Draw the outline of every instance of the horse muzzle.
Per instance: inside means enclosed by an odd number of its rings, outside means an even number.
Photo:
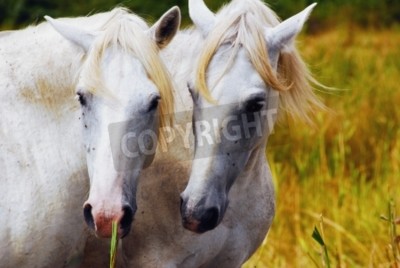
[[[217,227],[220,223],[223,217],[223,214],[219,208],[215,206],[211,207],[206,207],[200,203],[193,208],[187,207],[187,200],[186,203],[182,197],[181,200],[181,212],[182,224],[184,228],[196,233],[200,234],[211,230]]]
[[[120,211],[112,213],[106,213],[100,210],[101,211],[94,212],[92,207],[88,202],[84,206],[83,212],[85,221],[90,228],[95,231],[97,236],[103,238],[112,238],[112,228],[113,222],[118,223],[118,237],[122,238],[129,234],[133,220],[136,209],[134,209],[128,205],[124,205]]]

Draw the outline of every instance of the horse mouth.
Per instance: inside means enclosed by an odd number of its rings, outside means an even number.
[[[191,219],[183,219],[182,222],[183,227],[188,230],[199,234],[203,233],[206,231],[202,231],[201,228],[199,228],[201,224],[200,223],[199,221]]]

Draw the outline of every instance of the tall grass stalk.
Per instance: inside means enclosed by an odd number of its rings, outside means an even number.
[[[312,235],[313,239],[318,242],[318,243],[321,247],[322,251],[323,262],[323,266],[329,268],[331,267],[330,262],[331,264],[330,259],[328,254],[328,250],[322,235],[321,234],[316,226],[315,225]]]
[[[388,203],[388,215],[386,216],[381,215],[381,219],[385,220],[389,225],[389,229],[390,243],[388,247],[388,251],[387,256],[389,263],[391,263],[393,267],[397,267],[396,268],[400,267],[400,235],[397,234],[397,225],[400,224],[400,219],[396,218],[395,204],[392,198]]]

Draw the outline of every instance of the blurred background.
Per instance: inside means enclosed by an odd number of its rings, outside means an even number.
[[[275,182],[277,203],[277,213],[267,240],[247,263],[245,267],[400,267],[399,233],[400,219],[400,0],[320,0],[298,42],[299,50],[317,79],[325,85],[341,89],[330,93],[320,88],[318,93],[330,110],[318,112],[315,117],[315,124],[311,126],[287,119],[279,124],[270,139],[267,152]],[[109,10],[116,5],[122,4],[152,22],[173,5],[181,6],[185,25],[190,22],[187,12],[187,0],[134,0],[121,2],[116,0],[0,0],[0,29],[16,29],[42,21],[45,13],[54,17],[67,16],[79,16]],[[304,0],[271,0],[267,3],[283,19],[295,14],[314,1]],[[225,1],[205,0],[209,7],[216,11]]]
[[[17,27],[41,21],[44,15],[49,15],[54,17],[67,16],[80,16],[109,10],[117,5],[123,5],[129,8],[138,14],[150,20],[158,17],[173,5],[177,5],[181,7],[185,23],[191,22],[188,17],[187,0],[128,0],[124,1],[118,0],[89,0],[85,1],[77,0],[0,0],[0,24],[4,27]],[[396,0],[322,0],[318,1],[312,0],[271,0],[267,3],[283,18],[290,16],[306,6],[314,2],[319,2],[318,11],[314,13],[311,19],[312,25],[317,24],[316,30],[321,30],[320,25],[326,26],[334,26],[339,22],[350,22],[355,23],[363,27],[384,27],[392,25],[400,21],[400,1]],[[224,3],[230,1],[216,0],[206,0],[207,5],[212,9],[216,10]]]

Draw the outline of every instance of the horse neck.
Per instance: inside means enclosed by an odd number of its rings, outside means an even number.
[[[78,74],[84,58],[84,54],[83,50],[65,39],[58,33],[47,23],[43,23],[36,26],[32,26],[22,30],[13,31],[3,35],[0,40],[0,54],[2,61],[0,64],[1,77],[8,81],[13,86],[1,86],[0,90],[10,90],[9,94],[18,94],[30,98],[51,100],[53,99],[73,98],[76,83],[78,78]],[[102,14],[85,18],[63,19],[72,24],[89,25],[84,27],[94,29],[99,28],[106,15]]]
[[[6,77],[4,79],[10,79],[13,86],[0,88],[0,90],[8,89],[13,92],[6,92],[12,95],[16,94],[30,101],[37,100],[41,100],[49,103],[56,99],[64,99],[73,94],[77,71],[80,65],[82,54],[73,46],[66,41],[56,32],[52,33],[48,25],[41,25],[16,32],[6,37],[4,37],[0,45],[0,52],[5,60],[2,65],[0,62],[0,69]]]

